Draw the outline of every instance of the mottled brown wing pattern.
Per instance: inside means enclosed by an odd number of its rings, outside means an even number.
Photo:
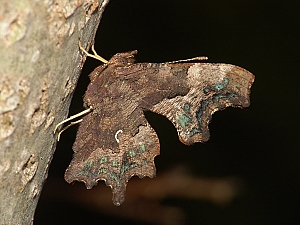
[[[78,130],[75,142],[73,146],[74,156],[65,174],[66,181],[70,183],[76,180],[84,182],[88,189],[92,188],[99,180],[103,180],[112,188],[114,205],[119,205],[124,201],[127,182],[133,176],[146,177],[155,177],[155,170],[154,159],[160,152],[159,140],[156,134],[144,117],[143,111],[150,110],[166,116],[176,126],[181,141],[186,144],[209,140],[208,124],[214,111],[230,106],[248,107],[249,103],[249,90],[254,78],[252,74],[240,67],[223,64],[191,63],[134,63],[134,56],[137,52],[133,51],[125,53],[119,53],[112,57],[107,64],[96,68],[90,75],[91,82],[84,96],[84,104],[86,108],[92,107],[92,112],[84,116]]]
[[[214,112],[224,109],[229,106],[242,108],[250,106],[250,88],[254,80],[254,77],[251,73],[240,67],[228,64],[195,63],[194,65],[188,66],[186,81],[190,89],[186,95],[182,96],[177,96],[171,99],[165,99],[155,105],[151,109],[152,111],[166,116],[174,125],[177,129],[180,140],[185,144],[189,145],[198,142],[204,142],[208,140],[210,136],[208,126]],[[170,64],[171,67],[178,66]]]

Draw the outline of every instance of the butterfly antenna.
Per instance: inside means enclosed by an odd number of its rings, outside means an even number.
[[[204,56],[198,56],[200,57],[196,57],[188,59],[173,61],[167,63],[178,63],[182,62],[195,61],[203,61],[208,60],[208,57]]]

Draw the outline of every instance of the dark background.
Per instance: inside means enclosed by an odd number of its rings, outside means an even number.
[[[233,176],[243,180],[244,192],[226,206],[218,206],[206,201],[175,199],[166,199],[162,204],[179,206],[186,214],[186,224],[300,224],[299,190],[300,186],[299,111],[300,96],[298,92],[300,79],[299,67],[300,35],[300,1],[220,0],[203,1],[199,0],[155,0],[151,1],[131,0],[111,0],[103,15],[96,39],[96,49],[99,55],[107,59],[117,52],[137,49],[139,53],[137,57],[137,62],[164,62],[204,55],[209,57],[208,62],[223,62],[240,66],[252,72],[256,77],[251,92],[251,107],[246,110],[229,108],[224,111],[215,113],[210,127],[211,139],[205,144],[198,143],[188,148],[178,141],[175,128],[164,117],[152,114],[146,114],[150,122],[157,132],[161,143],[161,155],[155,158],[157,169],[157,175],[176,164],[186,164],[195,176],[219,178]],[[67,202],[46,198],[43,191],[35,216],[35,224],[139,224],[133,221],[93,212]],[[72,157],[72,144],[75,138],[76,127],[66,131],[62,136],[49,171],[49,178],[45,185],[45,191],[52,179],[63,179],[63,175]],[[79,82],[71,108],[70,115],[80,112],[82,108],[82,97],[89,81],[88,74],[101,63],[92,59],[88,59]],[[103,181],[97,185],[105,186]],[[102,196],[94,196],[100,200]]]

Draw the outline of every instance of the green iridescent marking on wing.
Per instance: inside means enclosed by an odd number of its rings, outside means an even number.
[[[142,164],[142,165],[146,165],[150,163],[145,159],[143,159]]]
[[[77,176],[82,176],[82,175],[90,177],[92,176],[92,173],[90,171],[86,170],[82,170],[75,175]]]
[[[113,160],[111,164],[113,167],[118,167],[119,166],[119,162],[117,160]]]
[[[220,84],[216,84],[214,87],[216,91],[220,91],[224,89],[224,85],[219,83]]]
[[[201,130],[197,128],[192,128],[192,129],[189,134],[190,138],[191,137],[197,133],[201,133]]]
[[[178,121],[180,125],[182,128],[186,128],[187,124],[192,122],[192,120],[187,116],[183,114],[184,115],[182,115],[178,117]]]
[[[108,170],[106,169],[108,168],[100,168],[97,173],[97,175],[102,174],[106,174]]]
[[[210,88],[206,87],[203,89],[203,91],[206,95],[207,94],[211,91]]]
[[[183,107],[183,109],[186,113],[190,114],[190,105],[191,104],[185,103]]]
[[[91,160],[90,162],[86,162],[84,166],[84,169],[89,169],[93,166],[93,162]]]
[[[140,153],[144,153],[146,151],[146,147],[144,143],[141,143],[139,146],[140,149]]]
[[[132,149],[130,149],[129,152],[130,157],[135,157],[136,156],[136,152]]]
[[[99,163],[102,164],[106,163],[108,160],[109,159],[105,156],[101,158]]]
[[[229,83],[229,79],[225,77],[224,79],[223,77],[223,83],[226,85],[230,84]]]
[[[110,175],[110,177],[111,179],[116,181],[117,186],[119,186],[120,182],[120,180],[116,173],[114,172],[113,171]]]

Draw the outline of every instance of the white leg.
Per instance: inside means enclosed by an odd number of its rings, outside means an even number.
[[[94,54],[94,55],[91,54],[86,51],[81,45],[80,40],[79,43],[79,48],[88,56],[96,59],[106,64],[109,62],[97,54],[94,48],[94,45],[92,45],[92,50]]]

